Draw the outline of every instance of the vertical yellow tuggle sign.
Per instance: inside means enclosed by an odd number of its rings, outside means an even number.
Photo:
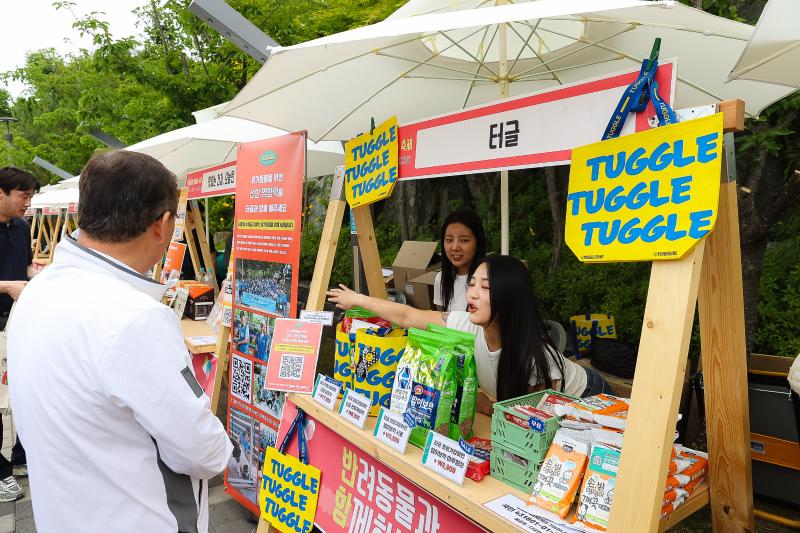
[[[650,261],[682,258],[702,238],[714,229],[718,209],[722,155],[722,113],[573,149],[568,192],[565,241],[578,258],[584,262]]]
[[[394,116],[375,128],[372,133],[366,132],[345,143],[345,193],[347,201],[351,208],[367,205],[386,198],[391,195],[398,176],[398,129],[397,118]]]
[[[316,467],[304,464],[295,457],[283,454],[273,447],[266,447],[259,493],[259,506],[261,510],[261,517],[282,533],[308,533],[312,531],[318,502],[321,472]]]

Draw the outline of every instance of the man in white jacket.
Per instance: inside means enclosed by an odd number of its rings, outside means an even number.
[[[208,531],[207,480],[225,470],[233,447],[220,421],[210,412],[208,400],[191,371],[191,363],[175,314],[160,302],[166,287],[143,275],[161,258],[174,230],[177,196],[175,177],[155,159],[140,153],[116,151],[93,156],[81,173],[79,215],[81,229],[76,236],[66,236],[56,248],[53,263],[28,284],[13,314],[8,343],[9,384],[15,421],[26,448],[35,523],[39,533],[180,532],[203,533]]]

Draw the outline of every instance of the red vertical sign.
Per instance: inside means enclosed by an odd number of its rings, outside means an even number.
[[[296,317],[301,234],[302,192],[305,165],[306,138],[304,133],[294,133],[283,136],[239,145],[236,167],[236,196],[234,240],[233,311],[231,358],[228,411],[229,432],[235,451],[226,472],[226,487],[233,497],[254,512],[258,512],[258,486],[265,448],[275,445],[278,427],[285,399],[285,393],[268,389],[265,380],[269,366],[280,362],[270,361],[270,349],[276,318]]]

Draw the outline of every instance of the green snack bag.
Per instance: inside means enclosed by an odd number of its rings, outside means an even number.
[[[450,415],[456,390],[455,372],[456,368],[452,338],[410,327],[408,331],[408,344],[405,354],[412,353],[411,358],[414,374],[410,381],[410,389],[408,401],[404,414],[404,421],[412,428],[409,442],[423,449],[429,431],[433,430],[445,436],[449,436]]]
[[[470,333],[456,330],[433,324],[428,324],[428,331],[436,333],[453,339],[456,362],[456,394],[452,407],[449,437],[454,440],[462,439],[467,440],[473,436],[473,425],[477,402],[478,386],[476,363],[474,357],[474,345],[475,335]]]

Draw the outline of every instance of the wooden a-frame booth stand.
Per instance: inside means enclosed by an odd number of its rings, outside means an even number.
[[[715,229],[681,260],[653,262],[626,432],[608,532],[632,533],[664,531],[711,502],[714,530],[722,532],[754,532],[754,524],[751,476],[743,297],[733,134],[744,130],[744,102],[737,100],[718,103],[718,110],[724,114],[724,150],[718,215]],[[705,389],[709,461],[709,481],[664,521],[660,516],[694,317],[696,301],[699,309]],[[322,310],[346,202],[342,198],[342,178],[334,180],[307,305],[308,310]],[[368,288],[371,296],[387,298],[369,206],[353,209]],[[258,528],[259,533],[270,529],[263,519]]]

